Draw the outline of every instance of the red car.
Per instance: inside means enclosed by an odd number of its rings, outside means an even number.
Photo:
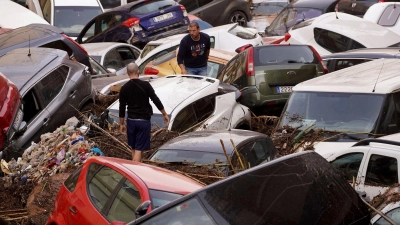
[[[89,159],[79,168],[70,175],[61,187],[57,196],[54,208],[46,225],[79,224],[94,224],[98,225],[109,224],[121,224],[116,221],[129,222],[135,219],[137,215],[142,215],[149,212],[153,209],[165,204],[182,196],[204,187],[203,185],[198,183],[191,179],[172,171],[154,166],[116,158],[96,156]]]

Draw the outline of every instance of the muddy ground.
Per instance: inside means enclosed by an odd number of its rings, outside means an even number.
[[[23,181],[20,176],[14,177],[10,188],[0,184],[0,217],[8,221],[0,221],[0,224],[45,224],[53,207],[55,199],[59,189],[63,182],[75,168],[71,165],[65,171],[45,179],[38,184],[32,181]],[[326,132],[322,132],[317,130],[311,130],[303,134],[296,129],[288,128],[281,130],[274,130],[278,121],[278,117],[272,116],[257,116],[253,114],[251,123],[252,130],[266,134],[271,137],[280,155],[285,155],[293,153],[299,148],[308,149],[312,149],[313,144],[318,141],[326,138]],[[185,165],[178,164],[158,163],[150,162],[146,160],[149,156],[165,142],[179,135],[178,133],[168,131],[164,128],[152,131],[151,144],[151,150],[143,155],[143,162],[149,163],[169,169],[185,175],[207,185],[222,179],[226,176],[218,167],[197,166],[189,164]],[[131,155],[126,146],[126,135],[119,133],[118,126],[110,127],[106,126],[104,131],[91,127],[91,131],[85,136],[85,140],[93,141],[96,145],[106,156],[127,159],[131,160]],[[104,96],[97,100],[97,104],[92,106],[92,110],[98,115],[111,103],[116,99],[116,96]]]

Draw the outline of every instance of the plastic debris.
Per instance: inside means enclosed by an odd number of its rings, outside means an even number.
[[[98,148],[93,148],[92,151],[95,155],[99,155],[104,156],[106,155]]]

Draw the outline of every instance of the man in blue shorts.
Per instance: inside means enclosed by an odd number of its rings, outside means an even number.
[[[188,28],[189,32],[190,33],[181,40],[177,57],[177,61],[180,68],[182,74],[189,74],[207,76],[207,63],[211,44],[209,35],[201,32],[198,23],[194,22],[191,22]]]
[[[120,90],[119,97],[119,104],[120,132],[123,134],[126,128],[128,143],[132,150],[132,157],[133,161],[141,162],[142,155],[142,151],[150,150],[150,138],[151,126],[150,119],[153,114],[152,107],[149,101],[150,98],[163,115],[163,120],[168,127],[169,122],[169,118],[164,109],[163,105],[149,82],[138,79],[139,75],[139,67],[134,63],[127,64],[127,74],[131,80],[123,85]],[[125,115],[126,105],[128,110],[128,117],[125,124]]]

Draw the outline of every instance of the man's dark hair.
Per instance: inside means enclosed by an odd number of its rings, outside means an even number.
[[[189,27],[196,27],[198,30],[200,28],[198,23],[196,22],[191,22],[189,25]]]

